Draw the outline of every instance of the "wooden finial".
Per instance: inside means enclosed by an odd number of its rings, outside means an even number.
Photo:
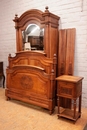
[[[46,9],[45,12],[49,12],[49,10],[47,9],[49,9],[47,5],[45,8]]]
[[[9,57],[11,57],[11,54],[9,54]]]
[[[18,14],[15,14],[15,19],[19,18],[18,17]]]

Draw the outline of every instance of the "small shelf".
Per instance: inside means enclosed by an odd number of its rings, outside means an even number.
[[[72,120],[75,121],[81,116],[81,112],[80,114],[77,110],[76,112],[75,119],[74,116],[74,111],[69,109],[65,109],[61,111],[59,115],[58,113],[58,117],[64,117]]]

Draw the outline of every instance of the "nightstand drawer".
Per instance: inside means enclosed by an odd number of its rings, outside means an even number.
[[[67,97],[67,96],[71,98],[72,97],[74,96],[74,83],[65,82],[59,81],[58,84],[58,95],[65,97]]]

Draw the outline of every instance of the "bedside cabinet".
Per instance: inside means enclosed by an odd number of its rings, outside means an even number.
[[[56,78],[57,82],[57,97],[58,101],[57,99],[58,105],[58,117],[62,117],[70,119],[74,121],[75,122],[81,115],[81,104],[82,88],[82,81],[83,77],[71,76],[67,75],[64,75],[60,76]],[[70,109],[64,108],[63,109],[60,105],[60,99],[61,97],[71,99],[71,107]]]
[[[4,78],[3,79],[3,87],[4,89],[5,78],[3,70],[3,62],[0,62],[0,77]]]

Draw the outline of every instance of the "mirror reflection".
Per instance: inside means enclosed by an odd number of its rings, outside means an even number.
[[[43,50],[44,48],[43,40],[44,34],[44,28],[40,28],[38,25],[34,24],[29,24],[31,25],[27,25],[29,26],[25,29],[27,30],[22,31],[23,41],[23,50]]]

